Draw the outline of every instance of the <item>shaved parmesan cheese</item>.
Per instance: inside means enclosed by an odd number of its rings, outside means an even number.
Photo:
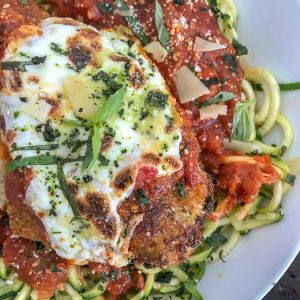
[[[167,50],[162,46],[160,42],[156,41],[153,41],[144,47],[145,51],[148,53],[152,54],[153,58],[157,61],[159,62],[163,62],[167,56],[168,54]]]
[[[175,79],[174,79],[179,96],[180,102],[183,103],[189,102],[194,100],[201,96],[210,92],[209,90],[195,75],[187,66],[183,66],[182,68],[175,73]]]
[[[73,107],[75,114],[80,117],[86,119],[91,119],[95,115],[95,111],[97,107],[94,102],[90,98],[91,91],[88,86],[84,83],[82,81],[79,77],[75,76],[69,76],[63,83],[64,90],[67,97],[71,103]]]
[[[227,115],[227,106],[224,104],[213,104],[206,107],[200,109],[200,120],[204,120],[215,119],[219,116],[223,115]]]
[[[29,116],[30,116],[36,119],[41,122],[45,122],[49,113],[52,108],[52,107],[50,104],[43,100],[39,100],[38,102],[29,102],[23,105],[21,108],[22,111]]]
[[[227,48],[226,47],[226,46],[221,44],[208,41],[197,36],[194,45],[193,50],[197,52],[206,52],[218,50]]]
[[[114,12],[118,15],[126,17],[132,17],[134,15],[134,11],[132,7],[129,8],[131,9],[125,10],[115,9]]]

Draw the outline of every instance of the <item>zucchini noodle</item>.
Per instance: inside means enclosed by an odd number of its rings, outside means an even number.
[[[273,164],[282,179],[270,186],[263,186],[259,194],[253,203],[238,206],[228,215],[215,221],[205,220],[203,234],[204,240],[186,262],[176,265],[171,265],[165,268],[157,268],[149,269],[137,263],[134,267],[145,277],[145,285],[143,289],[134,293],[126,295],[126,299],[137,300],[147,299],[152,300],[190,300],[193,296],[197,299],[203,299],[195,287],[204,274],[207,262],[212,262],[227,256],[240,240],[241,236],[254,229],[280,221],[284,217],[280,208],[283,195],[288,191],[291,185],[291,172],[295,174],[300,172],[300,157],[289,161],[285,163],[279,158],[284,154],[285,150],[290,148],[293,142],[294,134],[293,128],[289,120],[279,112],[280,108],[280,90],[277,82],[271,73],[262,68],[250,68],[245,71],[245,79],[242,83],[242,88],[245,95],[246,101],[253,100],[253,104],[249,106],[250,117],[259,129],[255,129],[247,141],[224,139],[224,146],[229,149],[247,154],[267,154],[272,155]],[[53,299],[60,300],[82,300],[87,299],[104,300],[107,283],[100,275],[94,272],[87,266],[73,266],[68,269],[68,280],[61,290],[57,290]],[[18,279],[13,271],[5,266],[2,258],[0,256],[0,299],[33,300],[38,300],[38,292]],[[228,40],[238,39],[238,35],[235,29],[238,17],[237,10],[232,0],[206,0],[216,16],[221,30]],[[260,138],[268,133],[277,122],[281,128],[283,133],[282,143],[278,146],[271,146],[264,144]],[[248,156],[231,155],[223,158],[222,163],[242,162],[251,163],[256,163],[254,159]],[[261,106],[257,108],[257,97],[251,83],[259,84],[262,88],[263,98]]]
[[[245,71],[245,77],[248,81],[260,83],[262,86],[264,93],[264,98],[262,106],[256,116],[256,124],[262,124],[258,130],[261,135],[264,135],[269,132],[271,128],[275,125],[279,113],[280,105],[280,89],[278,84],[273,75],[264,69],[260,68],[250,68]]]

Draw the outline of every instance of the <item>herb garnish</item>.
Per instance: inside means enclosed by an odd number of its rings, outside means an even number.
[[[234,112],[233,123],[232,134],[232,138],[235,139],[242,141],[248,141],[252,139],[252,137],[255,137],[256,133],[256,132],[253,113],[251,111],[251,106],[255,104],[255,100],[249,100],[245,102],[238,102],[236,105]]]
[[[1,62],[1,66],[3,70],[14,70],[22,72],[26,72],[27,71],[26,66],[31,65],[38,65],[44,63],[46,59],[46,56],[41,57],[35,56],[37,57],[33,57],[30,61],[9,61]]]
[[[169,98],[169,96],[168,94],[164,94],[158,91],[150,91],[147,96],[146,100],[146,104],[156,107],[160,109],[165,109],[166,106]]]
[[[202,103],[196,102],[196,105],[200,107],[201,108],[206,107],[213,104],[217,104],[219,103],[228,101],[233,99],[236,98],[236,95],[230,92],[225,92],[221,91],[215,96]]]
[[[106,14],[113,14],[114,10],[114,5],[109,3],[103,3],[97,2],[96,5],[99,11],[100,11]]]
[[[142,188],[138,188],[135,193],[135,195],[138,201],[142,206],[146,205],[150,205],[150,201],[149,200],[145,194],[143,189]]]
[[[148,38],[143,31],[142,27],[140,23],[134,16],[129,16],[131,17],[125,17],[129,26],[136,36],[138,37],[141,42],[143,46],[147,45],[149,42]],[[116,0],[116,2],[121,11],[127,11],[128,9],[127,5],[124,2],[124,0]]]
[[[62,55],[67,55],[67,51],[64,51],[57,43],[51,42],[50,47],[51,51],[52,49],[53,51],[58,53]]]
[[[14,160],[8,163],[7,167],[7,171],[8,173],[13,171],[18,168],[27,166],[32,165],[53,165],[57,163],[57,158],[56,156],[52,156],[40,155],[42,156],[27,157]]]
[[[242,45],[237,39],[233,38],[232,44],[233,46],[236,50],[236,54],[239,56],[246,55],[248,54],[248,50],[246,46]]]
[[[77,158],[72,159],[72,158],[61,159],[55,156],[49,155],[39,155],[41,156],[36,156],[20,158],[16,158],[15,160],[9,162],[7,166],[7,171],[8,173],[13,171],[18,168],[35,165],[54,165],[58,163],[59,160],[62,163],[66,163],[82,161],[84,157],[80,156]]]
[[[93,129],[91,133],[89,138],[87,147],[85,157],[83,161],[81,172],[84,173],[88,171],[91,168],[98,158],[101,148],[101,142],[100,129],[102,126],[104,121],[108,119],[118,112],[123,100],[126,91],[124,86],[116,92],[116,93],[109,97],[107,101],[98,109],[95,116],[93,120]]]
[[[183,183],[179,182],[177,182],[175,186],[176,186],[176,192],[180,198],[185,198],[186,193],[185,192],[185,187]]]
[[[57,267],[55,263],[51,263],[51,272],[60,272],[63,270],[61,270]]]
[[[300,82],[294,82],[292,83],[280,83],[279,86],[281,91],[291,91],[300,89]],[[254,90],[259,91],[263,91],[263,89],[261,85],[260,84],[252,83],[251,83]]]
[[[25,5],[29,4],[28,3],[28,0],[20,0],[20,4]]]
[[[171,279],[172,279],[173,273],[169,271],[165,271],[167,272],[160,272],[156,275],[155,280],[156,282],[165,283],[170,283]]]
[[[155,23],[157,31],[159,41],[160,41],[162,45],[169,53],[173,51],[172,50],[169,35],[167,30],[164,24],[163,15],[163,11],[161,6],[158,0],[155,0]]]
[[[72,210],[76,218],[81,217],[80,214],[78,207],[75,200],[74,199],[68,186],[66,178],[64,174],[63,168],[63,164],[59,161],[57,163],[57,176],[60,186],[60,187]]]
[[[31,145],[19,147],[17,147],[14,145],[12,145],[12,148],[11,152],[15,151],[24,150],[34,150],[38,151],[51,150],[57,149],[59,146],[59,144],[51,144],[47,145]]]

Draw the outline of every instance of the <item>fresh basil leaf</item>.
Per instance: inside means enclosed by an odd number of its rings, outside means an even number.
[[[58,160],[56,156],[52,156],[40,155],[42,156],[26,157],[18,159],[17,159],[8,163],[7,167],[7,171],[8,173],[13,171],[18,168],[33,165],[51,165],[56,164]]]
[[[236,50],[236,54],[239,56],[246,55],[248,54],[248,50],[246,46],[242,45],[237,39],[233,38],[232,44],[233,46]]]
[[[113,14],[114,10],[114,5],[109,3],[103,3],[97,2],[96,5],[98,9],[102,12],[106,14]]]
[[[169,53],[173,51],[172,50],[169,35],[167,30],[164,24],[163,15],[163,11],[161,6],[158,0],[155,0],[155,22],[158,35],[158,38],[162,45]]]
[[[221,91],[215,96],[202,103],[199,103],[199,107],[201,108],[206,107],[210,105],[219,103],[228,101],[233,99],[236,98],[236,95],[230,92],[223,92]]]
[[[95,154],[94,150],[97,147],[93,146],[93,140],[96,144],[96,133],[100,131],[98,130],[100,129],[96,126],[95,125],[89,137],[87,144],[86,153],[85,151],[84,159],[82,164],[81,173],[83,174],[87,172],[90,169],[97,159],[100,151],[96,154]],[[98,138],[98,139],[100,142],[101,143],[101,139],[100,134],[99,132]],[[101,147],[101,145],[100,144],[100,149]],[[96,132],[95,131],[96,128]]]
[[[244,141],[249,141],[252,137],[256,135],[256,131],[255,126],[253,113],[252,115],[251,110],[251,106],[255,104],[255,100],[249,100],[245,102],[238,102],[236,105],[234,112],[233,121],[232,138],[237,140]]]
[[[131,17],[125,17],[126,20],[129,26],[138,39],[140,40],[143,46],[147,45],[149,43],[149,39],[148,38],[143,31],[142,27],[140,23],[134,16],[129,16]],[[127,5],[125,4],[124,0],[116,0],[117,5],[120,9],[122,11],[127,11],[128,9]]]
[[[199,291],[198,290],[194,282],[192,281],[186,281],[188,282],[184,282],[184,287],[188,293],[189,292],[196,300],[203,300],[203,298]]]
[[[60,186],[61,189],[71,208],[73,212],[75,217],[81,217],[76,201],[75,201],[71,192],[68,186],[66,178],[64,174],[63,168],[63,164],[59,161],[57,163],[57,176]]]
[[[111,117],[119,111],[121,105],[126,91],[126,87],[123,87],[120,89],[111,96],[108,99],[102,106],[98,109],[94,118],[94,124],[98,124]]]
[[[292,91],[300,89],[300,82],[294,82],[292,83],[283,83],[285,84],[280,83],[279,86],[281,91]],[[261,85],[260,84],[252,83],[252,86],[255,91],[263,91],[263,89]]]
[[[20,0],[20,4],[25,5],[29,4],[28,3],[28,0]]]

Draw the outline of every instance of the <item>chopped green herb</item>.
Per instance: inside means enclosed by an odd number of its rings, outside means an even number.
[[[202,103],[196,102],[196,106],[197,104],[200,108],[208,106],[212,104],[215,104],[228,101],[233,99],[237,96],[236,95],[230,92],[223,92],[221,91],[215,96]]]
[[[233,46],[236,50],[237,55],[239,56],[246,55],[248,54],[248,50],[246,46],[242,45],[237,39],[233,38],[232,44]]]
[[[285,179],[286,183],[287,183],[292,186],[294,186],[296,178],[296,176],[292,174],[288,173]]]
[[[135,195],[137,199],[142,206],[146,205],[150,205],[150,201],[149,200],[145,194],[142,188],[138,188],[135,193]]]
[[[57,149],[59,146],[59,144],[50,144],[48,145],[31,145],[20,147],[12,146],[12,153],[13,151],[28,150],[34,150],[38,151],[51,150]]]
[[[242,141],[249,141],[256,134],[256,130],[254,121],[254,117],[252,113],[251,112],[251,106],[255,104],[255,100],[248,100],[250,101],[242,102],[238,102],[236,105],[234,112],[233,123],[232,134],[232,138],[235,139]]]
[[[148,38],[143,31],[142,27],[140,23],[134,16],[129,16],[131,17],[125,17],[129,26],[134,33],[144,46],[148,44],[149,42]],[[125,4],[124,0],[116,0],[116,2],[121,11],[127,11],[128,9],[127,5]]]
[[[44,140],[48,142],[52,142],[61,135],[59,131],[57,129],[53,129],[53,127],[51,125],[50,121],[46,121],[48,122],[44,125],[43,137],[44,135]]]
[[[185,198],[185,187],[183,183],[179,182],[177,182],[176,185],[176,192],[179,196],[181,198]]]
[[[18,116],[21,114],[19,113],[21,112],[17,111],[15,112],[14,112],[13,116],[15,119],[19,117]]]
[[[223,60],[224,64],[228,65],[228,67],[229,67],[231,71],[235,72],[238,66],[238,63],[235,56],[227,54],[223,56]]]
[[[109,3],[103,3],[97,2],[96,5],[98,9],[102,12],[106,14],[113,14],[114,10],[114,5]]]
[[[101,166],[108,166],[110,162],[110,160],[106,158],[106,157],[101,154],[100,154],[98,158],[100,160]]]
[[[50,47],[51,50],[58,53],[62,55],[67,55],[67,52],[62,49],[57,43],[51,42]]]
[[[173,273],[169,271],[165,271],[167,272],[160,272],[156,275],[155,280],[156,282],[163,283],[170,283],[173,276]]]
[[[25,5],[29,4],[28,3],[28,0],[20,0],[20,4]]]
[[[291,91],[300,89],[300,82],[295,82],[293,83],[280,83],[279,86],[281,91]],[[252,86],[254,90],[259,91],[263,91],[263,89],[261,85],[260,84],[252,83]]]
[[[201,79],[203,80],[201,80],[206,87],[209,88],[210,86],[219,84],[219,80],[218,77],[214,76],[215,77],[212,77],[206,80]]]
[[[169,96],[168,94],[164,94],[158,91],[150,91],[148,95],[147,94],[146,102],[148,105],[156,107],[160,109],[165,109],[166,106],[168,102]]]
[[[86,175],[82,177],[82,178],[85,183],[89,183],[89,182],[93,181],[93,177],[89,175]]]
[[[171,44],[170,42],[170,38],[167,30],[164,24],[163,15],[163,11],[161,6],[158,0],[155,0],[155,23],[157,31],[159,41],[160,41],[162,45],[169,53],[172,52]]]
[[[27,71],[26,66],[31,65],[37,65],[45,62],[46,56],[42,57],[37,57],[37,56],[31,59],[33,60],[30,61],[11,61],[1,62],[1,66],[3,70],[14,70],[22,72],[26,72]]]
[[[118,112],[122,103],[126,90],[124,86],[116,92],[116,93],[109,97],[109,98],[97,111],[95,116],[93,120],[94,125],[93,130],[90,136],[87,147],[84,161],[83,162],[81,171],[83,173],[88,171],[94,164],[98,158],[101,148],[102,143],[101,142],[101,138],[100,129],[104,121],[108,119]]]
[[[57,157],[55,156],[50,156],[42,155],[40,156],[28,157],[17,159],[8,163],[7,167],[7,171],[8,173],[13,171],[18,168],[23,167],[25,167],[31,165],[53,165],[57,163]]]
[[[60,272],[63,270],[61,270],[57,267],[55,263],[51,263],[51,272]]]
[[[184,4],[184,0],[174,0],[174,3],[180,5]]]
[[[71,192],[68,186],[67,180],[64,174],[63,168],[63,164],[59,161],[58,160],[57,167],[57,176],[60,186],[61,189],[73,212],[75,217],[78,218],[78,217],[81,218],[79,210],[76,202],[73,197]]]

